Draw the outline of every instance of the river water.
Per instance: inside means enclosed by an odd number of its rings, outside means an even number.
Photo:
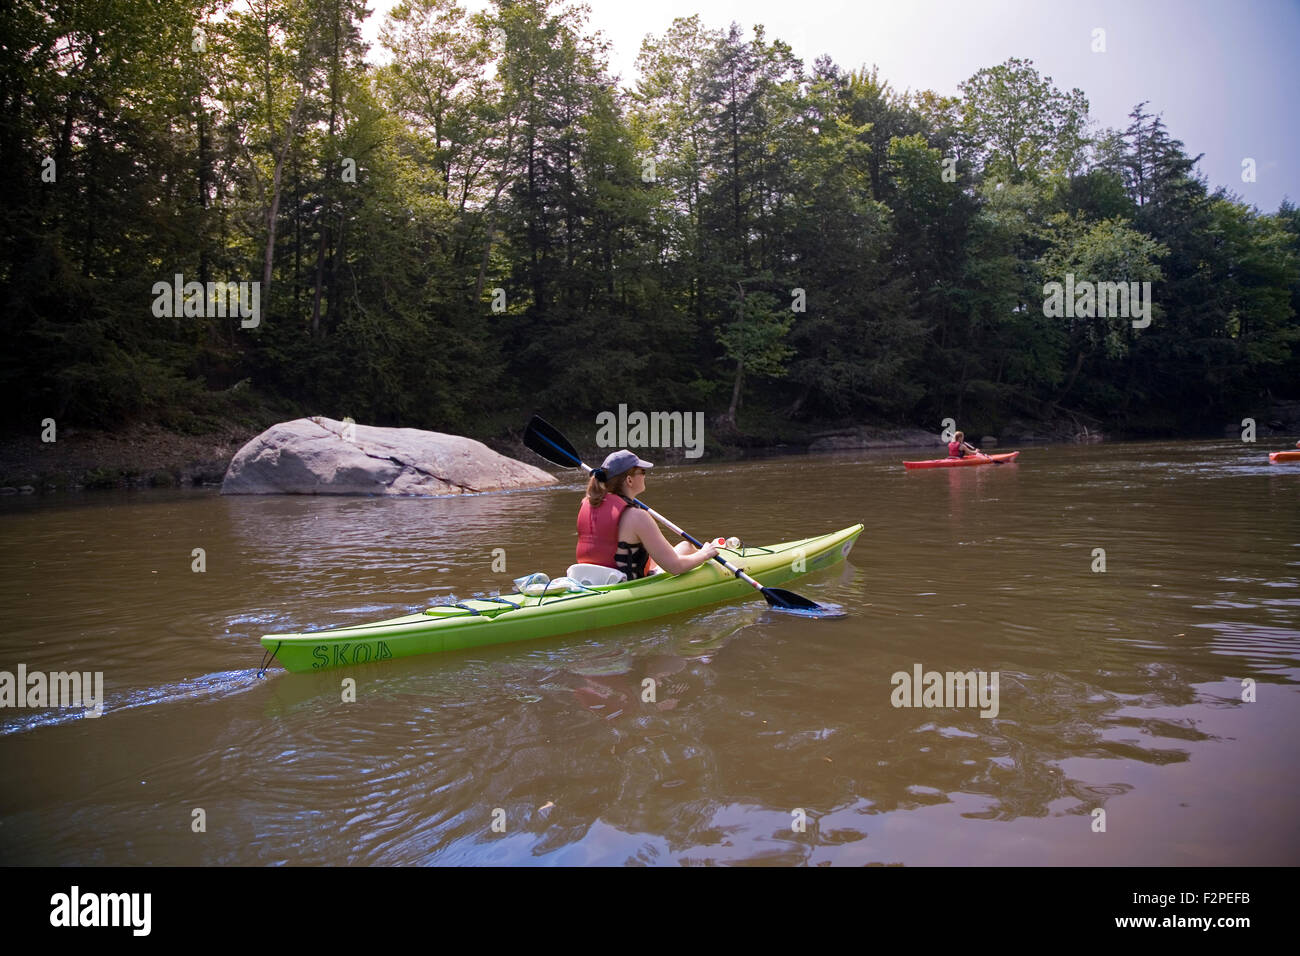
[[[274,666],[259,680],[260,635],[366,622],[501,588],[529,570],[559,575],[572,559],[580,486],[449,499],[222,497],[211,491],[139,491],[0,500],[0,671],[103,671],[104,714],[15,707],[0,710],[0,864],[1189,864],[1297,864],[1300,850],[1300,465],[1270,466],[1261,447],[1228,441],[1028,447],[1013,465],[905,472],[898,450],[655,469],[644,500],[694,533],[768,544],[865,523],[849,560],[787,586],[848,613],[834,621],[787,617],[752,599],[628,626],[512,645],[297,675]],[[917,670],[997,674],[996,716],[970,706],[897,707],[900,678]],[[656,702],[641,702],[643,678],[657,680]],[[355,701],[344,701],[343,678],[355,680]]]

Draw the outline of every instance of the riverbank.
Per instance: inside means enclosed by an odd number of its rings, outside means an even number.
[[[231,422],[210,433],[192,436],[154,424],[135,424],[117,432],[74,428],[60,429],[54,442],[42,442],[39,435],[0,438],[0,494],[50,493],[88,489],[204,486],[220,484],[235,453],[266,427]],[[865,425],[852,428],[812,430],[799,437],[774,434],[752,434],[719,428],[711,433],[704,452],[709,461],[721,461],[795,454],[888,448],[941,448],[939,434],[913,428]],[[525,462],[539,464],[517,435],[478,438],[495,451]],[[655,460],[665,464],[690,463],[682,449],[655,449]],[[566,431],[577,436],[581,429],[572,425]]]
[[[56,492],[98,488],[199,486],[220,483],[231,459],[242,446],[263,429],[257,427],[230,424],[207,434],[189,435],[155,425],[132,425],[118,432],[72,428],[60,429],[52,442],[42,442],[39,434],[0,438],[0,494]]]
[[[223,419],[214,430],[196,436],[156,424],[134,424],[116,432],[70,427],[58,430],[55,442],[42,442],[40,434],[0,437],[0,494],[45,493],[91,489],[220,485],[232,457],[251,439],[285,417],[285,409],[262,409],[251,417]],[[884,449],[940,449],[943,444],[937,431],[889,425],[866,424],[836,428],[823,424],[795,430],[787,423],[756,421],[740,430],[716,419],[709,424],[703,458],[720,461],[827,452]],[[1013,419],[994,435],[968,431],[967,439],[986,449],[1046,442],[1061,443],[1098,442],[1128,437],[1101,431],[1100,423],[1070,417],[1047,422]],[[506,433],[489,436],[470,435],[500,453],[536,465],[535,456],[524,447],[519,434]],[[1259,425],[1260,436],[1289,434],[1288,426],[1300,412],[1300,403],[1279,403]],[[690,463],[683,449],[666,448],[654,450],[655,460],[667,464]],[[570,435],[582,435],[585,423],[555,422]]]

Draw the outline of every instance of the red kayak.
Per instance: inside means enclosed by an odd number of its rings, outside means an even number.
[[[1273,452],[1269,454],[1270,463],[1275,463],[1300,461],[1300,450],[1295,451],[1283,451]]]
[[[904,466],[909,469],[952,467],[966,467],[1013,461],[1018,456],[1019,452],[1014,452],[991,455],[969,455],[963,458],[948,458],[920,461],[903,461]]]

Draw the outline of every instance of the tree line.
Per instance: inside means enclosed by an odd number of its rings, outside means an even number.
[[[865,420],[935,426],[945,416],[992,431],[1009,420],[1081,416],[1134,434],[1203,428],[1296,392],[1300,376],[1300,214],[1290,201],[1266,215],[1198,175],[1194,158],[1146,102],[1135,106],[1127,128],[1094,130],[1082,90],[1060,90],[1030,62],[1014,58],[978,71],[952,96],[898,92],[873,69],[844,69],[823,56],[809,67],[761,28],[713,27],[692,16],[643,41],[634,87],[623,90],[608,73],[607,47],[580,10],[547,0],[502,0],[474,15],[449,0],[402,0],[387,17],[374,63],[360,35],[365,0],[173,0],[167,4],[18,0],[0,45],[0,240],[3,424],[31,431],[44,416],[110,428],[139,419],[199,431],[261,396],[297,409],[376,423],[495,435],[534,408],[576,421],[613,408],[704,410],[722,426],[786,433]],[[1045,286],[1073,281],[1151,284],[1149,323],[1091,308],[1045,315]],[[183,290],[232,282],[259,283],[256,318]],[[175,283],[177,308],[157,308],[159,283]]]

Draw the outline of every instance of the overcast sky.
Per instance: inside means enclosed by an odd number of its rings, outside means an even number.
[[[1192,156],[1205,153],[1198,168],[1215,188],[1220,184],[1263,211],[1274,211],[1285,195],[1300,203],[1300,65],[1300,0],[967,0],[653,0],[589,0],[590,26],[611,40],[610,67],[627,87],[636,81],[635,61],[645,34],[663,34],[674,18],[699,14],[706,26],[724,29],[734,20],[746,29],[763,23],[769,39],[783,38],[808,65],[823,52],[845,69],[875,65],[895,89],[930,89],[955,96],[959,83],[980,69],[1016,57],[1029,59],[1063,91],[1078,86],[1089,99],[1092,119],[1101,127],[1126,127],[1131,107],[1145,99]],[[369,0],[374,11],[364,33],[376,42],[380,22],[394,0]],[[1242,181],[1242,163],[1254,159],[1256,182]],[[1105,52],[1093,52],[1094,29],[1104,30]],[[461,0],[466,9],[484,9],[483,0]]]

